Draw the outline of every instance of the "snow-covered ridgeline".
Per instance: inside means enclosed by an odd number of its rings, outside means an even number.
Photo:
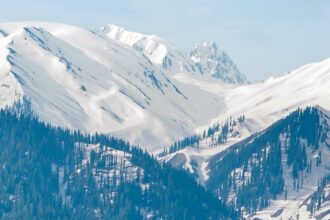
[[[32,109],[43,120],[59,126],[82,130],[88,132],[97,132],[110,133],[116,137],[123,138],[134,144],[139,145],[151,151],[158,149],[192,133],[196,127],[206,124],[223,108],[223,97],[201,89],[196,86],[182,83],[176,80],[161,67],[151,62],[149,58],[145,56],[130,46],[88,30],[68,25],[49,23],[9,23],[0,25],[1,32],[7,33],[0,39],[1,50],[0,55],[1,98],[0,103],[2,107],[13,104],[24,97],[31,102]]]

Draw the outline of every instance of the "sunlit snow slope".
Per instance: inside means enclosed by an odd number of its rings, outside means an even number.
[[[0,107],[10,106],[15,102],[24,98],[31,102],[32,109],[41,119],[56,125],[82,130],[88,132],[106,132],[125,139],[134,144],[138,144],[151,151],[157,149],[193,132],[196,127],[206,124],[219,113],[223,106],[223,98],[216,94],[203,90],[196,86],[179,82],[167,74],[163,68],[151,62],[149,58],[127,45],[84,29],[68,25],[48,23],[7,23],[0,26]]]
[[[220,115],[219,119],[221,120],[230,116],[234,117],[244,114],[246,118],[255,128],[257,130],[263,129],[287,114],[291,111],[295,110],[299,107],[303,108],[307,106],[318,105],[326,109],[330,109],[330,59],[326,59],[326,60],[316,63],[309,64],[295,70],[284,76],[277,78],[272,78],[263,83],[243,86],[231,90],[225,100],[226,108]]]
[[[244,115],[245,119],[244,123],[239,126],[235,126],[232,131],[234,135],[229,135],[226,143],[214,144],[214,139],[209,137],[199,140],[199,147],[189,146],[163,158],[161,158],[169,162],[172,158],[181,157],[181,161],[185,161],[183,168],[193,167],[188,171],[194,172],[201,182],[205,181],[208,177],[208,161],[210,157],[225,150],[234,144],[255,133],[261,131],[298,108],[304,108],[308,106],[320,106],[326,110],[330,110],[330,58],[321,62],[306,65],[282,77],[271,79],[263,83],[228,88],[215,86],[202,80],[191,79],[183,75],[177,75],[176,79],[182,82],[195,85],[207,91],[225,96],[225,106],[224,110],[220,112],[219,116],[213,120],[209,126],[204,126],[196,129],[196,133],[201,134],[209,128],[218,123],[223,123],[231,118],[235,120]]]
[[[177,49],[172,45],[161,38],[155,35],[146,35],[139,33],[126,30],[122,27],[117,26],[112,24],[109,24],[96,33],[100,34],[100,35],[120,42],[125,44],[131,47],[145,55],[151,62],[170,73],[183,72],[187,72],[201,74],[201,72],[192,60],[185,54]]]

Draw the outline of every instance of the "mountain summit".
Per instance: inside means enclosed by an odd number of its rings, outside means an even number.
[[[213,76],[214,77],[220,79],[225,82],[236,84],[244,84],[248,82],[248,81],[245,75],[241,73],[236,65],[232,60],[227,53],[218,47],[215,42],[212,41],[210,42],[207,41],[201,44],[197,43],[194,50],[190,52],[190,57],[196,64],[204,74]]]
[[[164,70],[171,73],[186,72],[190,72],[195,73],[196,71],[200,74],[196,65],[191,61],[187,55],[176,48],[168,42],[161,38],[156,35],[146,35],[141,33],[129,31],[122,27],[113,24],[109,24],[101,29],[98,33],[106,38],[108,38],[127,45],[142,53],[145,56],[154,64],[161,67]]]
[[[147,35],[136,32],[129,31],[122,27],[113,24],[109,24],[98,31],[97,33],[105,38],[111,39],[129,46],[141,53],[150,60],[150,62],[157,66],[161,67],[161,69],[171,74],[183,72],[209,75],[228,83],[237,84],[244,84],[248,82],[246,76],[241,73],[238,68],[227,54],[226,52],[218,48],[215,42],[205,42],[202,44],[197,44],[194,50],[190,52],[190,56],[179,50],[175,47],[165,40],[155,35]]]

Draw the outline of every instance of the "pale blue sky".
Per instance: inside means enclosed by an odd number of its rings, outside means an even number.
[[[197,41],[214,40],[228,52],[242,71],[252,80],[267,78],[272,75],[279,75],[307,63],[318,61],[330,57],[330,1],[325,0],[181,0],[46,0],[0,0],[0,22],[17,21],[49,21],[73,24],[93,29],[111,23],[123,26],[129,30],[137,31],[149,34],[156,34],[168,40],[181,49],[188,51]]]

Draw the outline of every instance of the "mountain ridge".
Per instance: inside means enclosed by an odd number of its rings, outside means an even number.
[[[72,128],[77,128],[90,132],[107,132],[149,149],[152,151],[170,143],[174,140],[193,132],[193,129],[209,121],[222,107],[222,99],[216,95],[179,82],[159,67],[151,63],[147,57],[142,56],[139,52],[132,48],[84,29],[72,26],[52,23],[9,23],[0,25],[0,29],[8,33],[7,37],[1,39],[1,66],[0,74],[3,79],[0,89],[3,96],[0,104],[4,107],[10,105],[24,97],[31,102],[32,108],[42,119],[57,125]]]
[[[136,50],[143,53],[147,57],[149,58],[151,62],[159,66],[170,73],[181,72],[188,72],[196,74],[200,74],[199,70],[195,66],[193,62],[181,52],[172,45],[156,35],[147,35],[136,32],[132,32],[127,30],[122,27],[113,24],[109,24],[101,29],[98,33],[101,35],[117,41],[132,47]]]

